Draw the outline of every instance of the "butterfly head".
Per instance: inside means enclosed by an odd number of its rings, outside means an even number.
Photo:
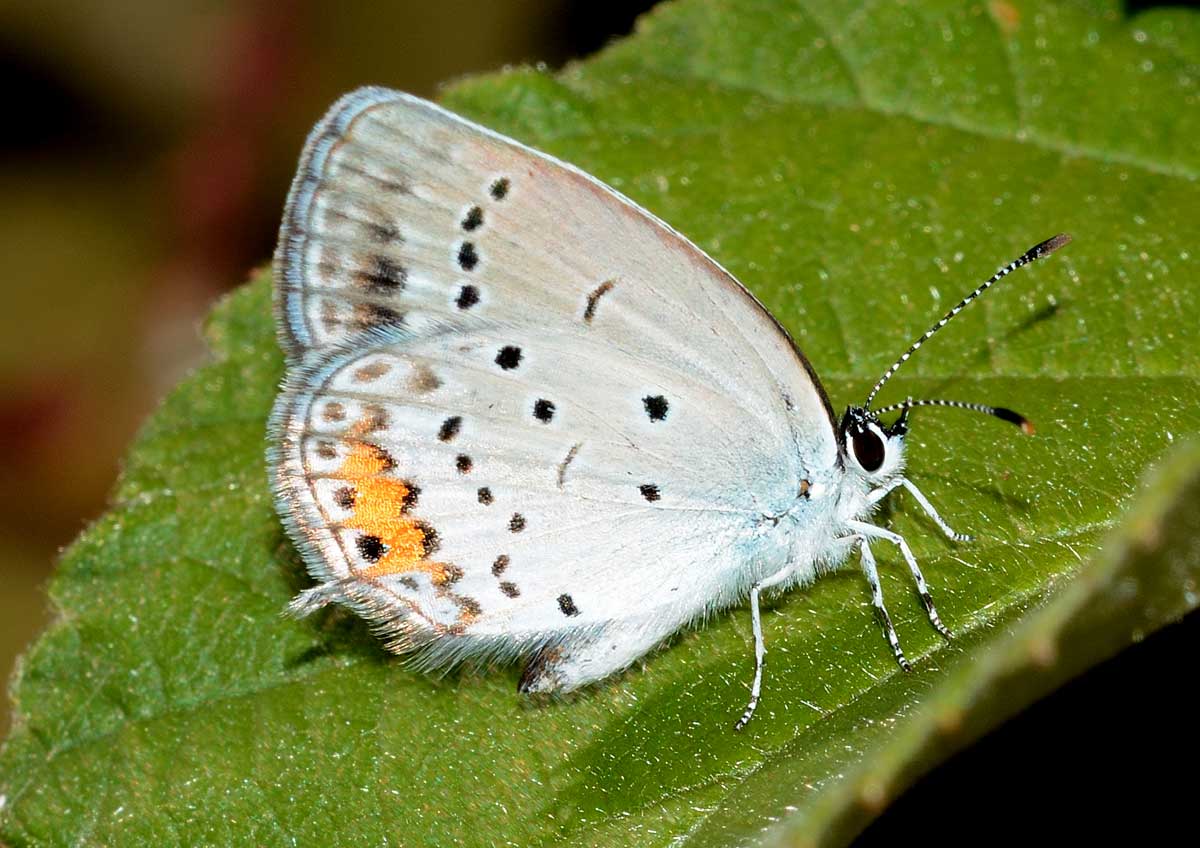
[[[877,414],[862,406],[851,406],[846,409],[839,427],[839,447],[844,467],[857,471],[876,483],[891,478],[903,469],[903,441],[908,429],[908,407],[904,408],[899,418],[890,425],[884,425]]]

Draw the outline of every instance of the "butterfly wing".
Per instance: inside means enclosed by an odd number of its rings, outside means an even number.
[[[740,284],[676,231],[578,170],[408,95],[367,88],[343,98],[311,134],[290,196],[276,259],[277,304],[290,375],[273,417],[273,465],[280,510],[320,585],[300,598],[301,608],[334,601],[349,605],[381,629],[396,651],[424,646],[432,664],[480,652],[519,653],[552,646],[591,644],[620,622],[632,629],[623,646],[568,677],[571,684],[620,668],[683,622],[744,592],[760,561],[787,557],[762,517],[794,497],[808,461],[825,467],[835,462],[832,414],[822,389],[787,335]]]

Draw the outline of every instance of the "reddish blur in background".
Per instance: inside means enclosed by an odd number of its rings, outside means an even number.
[[[306,131],[341,92],[373,82],[433,97],[440,82],[517,63],[563,64],[630,30],[636,15],[652,3],[522,0],[361,3],[111,0],[8,0],[0,5],[0,76],[5,82],[6,130],[0,138],[0,253],[4,258],[0,351],[0,679],[7,680],[16,657],[50,618],[44,589],[58,551],[103,510],[124,448],[157,401],[205,355],[198,327],[210,304],[270,257],[285,193]],[[0,696],[0,738],[9,726],[9,698]]]
[[[123,450],[156,402],[205,355],[198,327],[210,304],[270,257],[285,193],[306,131],[341,92],[372,82],[432,97],[440,82],[517,63],[563,64],[628,31],[649,0],[448,0],[382,3],[206,0],[4,0],[0,5],[0,78],[5,81],[6,130],[0,137],[0,254],[5,259],[0,317],[0,676],[7,680],[15,658],[50,618],[44,590],[58,550],[103,510]],[[1200,758],[1200,739],[1194,731],[1195,699],[1177,669],[1193,667],[1200,616],[1193,615],[1075,682],[943,766],[908,793],[860,838],[859,845],[894,845],[896,835],[949,830],[953,821],[987,821],[992,842],[1027,841],[1034,821],[1044,842],[1060,831],[1078,843],[1091,833],[1111,842],[1110,819],[1095,810],[1123,809],[1140,823],[1190,815],[1195,781],[1176,780],[1161,768],[1165,758],[1186,764]],[[10,703],[0,696],[0,738],[8,727]]]

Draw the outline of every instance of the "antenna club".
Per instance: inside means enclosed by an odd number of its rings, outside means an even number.
[[[1023,433],[1030,436],[1035,434],[1035,427],[1033,423],[1022,415],[1010,409],[999,407],[995,407],[990,411],[994,416],[1011,423],[1020,428]]]
[[[1061,233],[1033,247],[1026,255],[1029,261],[1033,261],[1049,255],[1061,248],[1072,242],[1072,237],[1066,233]]]

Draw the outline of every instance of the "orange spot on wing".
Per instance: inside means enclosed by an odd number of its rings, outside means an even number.
[[[352,428],[346,442],[351,450],[337,473],[355,487],[353,515],[343,522],[343,526],[377,537],[385,547],[385,554],[369,567],[358,572],[361,576],[370,577],[409,572],[426,572],[434,575],[435,581],[446,570],[442,564],[424,561],[429,543],[427,532],[419,523],[404,512],[413,492],[405,481],[384,475],[391,468],[392,460],[378,446],[355,439],[365,426],[361,421]]]
[[[342,523],[344,527],[375,537],[382,543],[384,552],[377,561],[365,567],[354,569],[356,576],[369,579],[395,574],[427,573],[439,593],[446,593],[460,608],[454,625],[445,625],[446,632],[460,633],[478,618],[481,609],[476,601],[449,591],[448,587],[462,577],[462,569],[452,564],[426,559],[436,544],[436,533],[428,525],[413,518],[406,511],[414,502],[416,493],[408,482],[387,474],[396,466],[393,458],[379,446],[363,440],[364,436],[375,428],[375,420],[370,416],[352,425],[344,439],[349,451],[337,474],[354,488],[352,515]]]

